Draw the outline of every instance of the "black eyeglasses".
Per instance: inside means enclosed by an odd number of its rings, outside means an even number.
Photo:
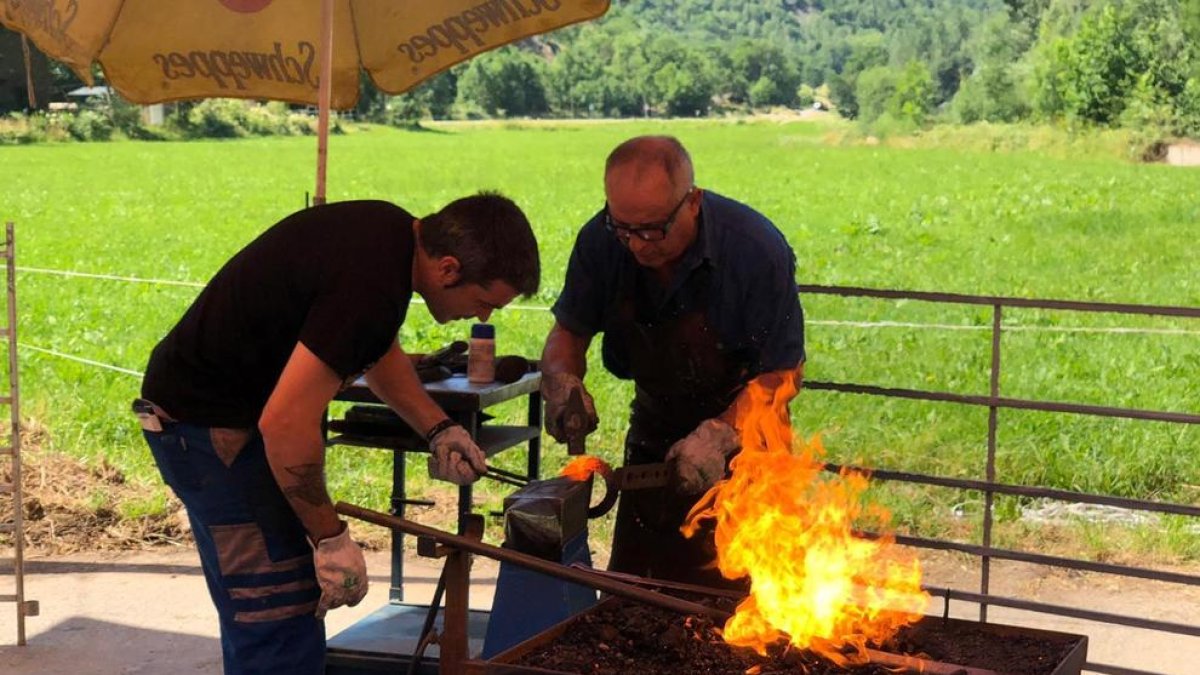
[[[624,224],[613,218],[606,203],[604,211],[604,223],[607,230],[612,233],[624,244],[628,244],[631,238],[635,236],[642,241],[651,242],[657,242],[665,239],[678,213],[696,188],[692,187],[688,189],[684,196],[671,211],[667,218],[660,223],[650,223],[635,225]]]

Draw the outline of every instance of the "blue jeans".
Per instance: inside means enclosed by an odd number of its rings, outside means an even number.
[[[324,622],[315,618],[315,609],[320,593],[304,528],[279,489],[267,463],[261,434],[247,430],[214,429],[179,423],[164,423],[162,432],[143,431],[162,476],[187,509],[209,591],[219,616],[225,675],[320,675],[324,673],[325,646]]]

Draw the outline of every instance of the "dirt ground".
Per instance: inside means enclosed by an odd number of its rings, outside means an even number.
[[[182,547],[172,549],[98,554],[90,553],[30,557],[27,568],[27,597],[40,602],[41,615],[27,619],[28,645],[17,648],[13,606],[0,606],[0,672],[10,675],[72,673],[77,675],[220,673],[220,651],[216,624],[193,549]],[[1066,573],[1021,564],[1001,563],[992,569],[992,593],[1056,604],[1189,623],[1200,622],[1200,590],[1100,575]],[[988,618],[993,621],[1089,635],[1089,661],[1173,675],[1193,675],[1200,671],[1200,637],[1188,637],[993,608]],[[332,636],[386,602],[388,561],[385,553],[368,553],[372,587],[367,599],[357,607],[335,610],[327,618],[327,632]],[[978,589],[978,570],[965,560],[947,555],[925,556],[926,584],[972,590]],[[409,562],[406,601],[428,602],[439,569],[424,558]],[[498,569],[493,561],[477,559],[472,576],[472,607],[489,608]],[[977,619],[977,608],[966,603],[953,603],[951,615]],[[940,601],[930,612],[941,613]]]

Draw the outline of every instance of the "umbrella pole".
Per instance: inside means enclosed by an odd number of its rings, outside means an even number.
[[[314,205],[323,205],[326,201],[326,181],[327,153],[332,85],[334,0],[322,0],[321,54],[318,108],[318,146],[316,188],[313,201]]]
[[[29,108],[31,112],[37,109],[37,101],[35,93],[34,79],[32,69],[32,59],[30,50],[26,36],[22,33],[21,37],[27,87],[27,93]]]

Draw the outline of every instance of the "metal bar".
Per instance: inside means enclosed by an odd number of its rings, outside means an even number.
[[[445,591],[448,566],[445,563],[439,576],[422,628],[417,644],[413,652],[407,671],[407,675],[415,675],[424,657],[424,653],[428,645],[432,641],[436,619]]]
[[[445,675],[457,675],[463,671],[463,663],[469,658],[468,629],[468,620],[470,553],[459,549],[449,553],[444,564],[444,571],[446,591],[445,610],[445,618],[439,644],[439,672]]]
[[[339,513],[404,532],[411,535],[428,537],[444,545],[504,562],[516,564],[531,570],[593,588],[614,595],[679,613],[700,615],[724,622],[731,614],[721,610],[650,591],[512,550],[489,545],[469,538],[456,535],[343,502],[338,502],[335,507]]]
[[[1031,497],[1042,497],[1057,500],[1113,506],[1133,510],[1152,511],[1200,518],[1200,507],[1178,504],[1090,494],[1057,489],[997,483],[990,485],[985,481],[952,478],[850,465],[827,463],[824,470],[838,473],[844,470],[868,474],[874,480],[891,480],[953,488],[983,491],[989,490],[999,493]]]
[[[521,488],[526,486],[529,482],[526,477],[489,465],[486,472],[481,476],[497,482]]]
[[[1128,668],[1107,664],[1098,664],[1090,662],[1086,662],[1082,665],[1084,671],[1100,673],[1107,675],[1164,675],[1155,671],[1146,671]]]
[[[901,388],[877,387],[879,386],[805,380],[804,389],[833,391],[856,394],[865,394],[897,398],[955,403],[987,407],[992,406],[1015,409],[1088,415],[1095,416],[1189,424],[1200,424],[1200,414],[1135,409],[999,397],[970,395]]]
[[[529,482],[530,478],[529,477],[494,466],[489,465],[488,472],[510,480],[520,482],[522,485]]]
[[[14,588],[18,604],[17,621],[17,646],[26,645],[24,569],[23,503],[21,461],[21,425],[19,401],[19,370],[17,356],[17,315],[14,223],[8,221],[5,228],[5,250],[7,254],[6,266],[8,350],[8,359],[10,394],[6,403],[10,406],[10,437],[13,495],[13,516],[12,531],[16,534],[13,538],[15,582]]]
[[[1034,299],[999,296],[982,296],[962,294],[880,289],[835,286],[798,284],[796,289],[800,293],[812,293],[848,297],[866,297],[882,299],[908,299],[939,303],[1019,307],[1023,308],[1130,314],[1200,318],[1200,308],[1176,306],[1169,306]]]
[[[978,594],[954,589],[923,586],[925,590],[935,595],[950,599],[986,604],[1098,622],[1193,636],[1200,636],[1200,625],[1181,624],[1130,616],[1023,600],[1002,596]]]
[[[579,562],[574,562],[569,567],[634,585],[682,591],[700,595],[706,595],[736,599],[745,598],[746,592],[729,589],[711,587],[637,576],[632,574],[597,569]]]
[[[530,480],[537,480],[540,476],[541,452],[541,436],[540,434],[529,440],[528,446],[527,467],[527,475]],[[527,422],[529,426],[541,429],[542,425],[542,399],[539,391],[536,390],[529,395]]]
[[[986,483],[988,487],[984,492],[983,529],[983,547],[992,548],[993,511],[995,494],[992,488],[996,479],[996,464],[998,408],[993,404],[988,410],[988,424],[986,458]],[[1001,360],[1002,305],[993,305],[992,341],[991,349],[990,396],[994,399],[999,398],[999,388]],[[991,557],[984,555],[981,560],[980,592],[985,595],[989,593]],[[987,622],[987,603],[980,603],[980,622]]]
[[[992,557],[1034,564],[1054,566],[1066,568],[1194,586],[1200,586],[1200,576],[1169,572],[1164,572],[1142,568],[1101,563],[1003,549],[985,548],[981,546],[905,535],[895,535],[895,541],[904,545],[937,550],[950,550],[968,553],[978,556],[988,555]],[[872,539],[878,538],[879,534],[866,532],[856,532],[857,535]]]
[[[408,502],[406,490],[406,462],[407,454],[403,451],[395,451],[392,458],[392,484],[393,488],[390,503],[390,513],[395,516],[404,518]],[[390,551],[391,573],[389,593],[389,602],[398,603],[404,601],[404,590],[403,586],[404,574],[404,538],[402,533],[393,532],[390,543]]]

